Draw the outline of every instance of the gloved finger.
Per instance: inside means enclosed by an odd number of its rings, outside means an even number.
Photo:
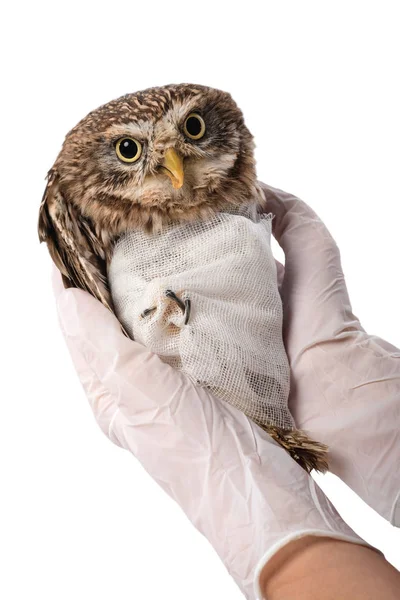
[[[298,426],[307,430],[312,437],[328,445],[330,454],[330,470],[339,477],[379,514],[400,528],[400,351],[375,336],[369,336],[363,332],[349,332],[346,337],[315,346],[303,354],[297,363],[294,374],[295,383],[290,400],[290,408]]]
[[[58,298],[65,288],[63,283],[61,274],[57,267],[53,264],[52,265],[52,284],[53,292],[56,300],[57,302]]]
[[[312,248],[304,248],[304,241],[309,237],[313,237],[312,232],[323,239],[323,246],[330,246],[333,250],[337,251],[337,247],[334,240],[325,226],[314,211],[303,201],[297,197],[284,191],[261,182],[259,182],[267,203],[265,211],[270,212],[275,216],[272,222],[273,233],[278,242],[281,246],[285,253],[295,250],[306,256],[310,259],[314,257]],[[291,233],[294,229],[296,233],[295,236]],[[313,260],[314,264],[318,263]],[[322,262],[319,266],[323,266]]]
[[[353,313],[341,265],[339,249],[323,223],[314,212],[304,202],[293,196],[265,184],[261,185],[267,200],[267,210],[272,212],[275,216],[273,220],[274,234],[285,253],[285,275],[281,290],[284,312],[284,336],[290,360],[294,361],[299,353],[306,347],[341,334],[345,330],[362,330],[360,323]]]
[[[105,435],[118,445],[120,445],[112,431],[112,425],[117,413],[119,410],[108,390],[104,388],[100,381],[86,360],[78,344],[72,343],[70,338],[64,328],[62,319],[60,318],[61,329],[67,345],[75,368],[90,404],[91,409],[98,424]],[[58,312],[60,317],[60,305],[61,310],[64,314],[69,310],[70,304],[70,295],[73,290],[65,290],[60,273],[55,266],[52,272],[52,281],[53,289],[56,300]]]

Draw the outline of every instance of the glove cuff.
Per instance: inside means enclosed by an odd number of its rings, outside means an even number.
[[[354,535],[347,535],[340,532],[334,532],[331,530],[322,530],[305,529],[300,531],[290,534],[277,542],[267,550],[258,563],[255,570],[254,587],[254,595],[257,600],[267,600],[263,594],[260,585],[260,577],[263,570],[267,563],[285,546],[289,543],[307,536],[322,537],[327,537],[338,540],[366,546],[371,548],[383,555],[380,551],[363,540],[355,534]]]

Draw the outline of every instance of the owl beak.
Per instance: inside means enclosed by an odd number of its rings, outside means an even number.
[[[171,179],[173,187],[176,189],[180,189],[183,185],[184,181],[183,160],[181,156],[177,152],[174,148],[168,148],[165,152],[163,162],[161,166],[161,170]]]

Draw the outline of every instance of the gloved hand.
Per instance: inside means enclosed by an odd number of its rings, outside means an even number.
[[[280,190],[261,184],[267,200],[267,209],[275,215],[273,222],[274,234],[285,253],[285,269],[279,269],[284,315],[284,341],[290,362],[292,379],[289,406],[298,427],[307,430],[313,438],[327,444],[330,449],[330,470],[338,476],[375,510],[394,525],[400,525],[400,350],[380,338],[367,334],[353,314],[341,266],[339,250],[323,223],[307,205],[297,198]]]
[[[277,551],[291,541],[307,535],[326,536],[366,545],[345,523],[311,477],[277,444],[261,429],[235,408],[211,396],[207,391],[194,385],[185,375],[166,364],[139,344],[123,336],[117,319],[95,299],[81,290],[63,289],[60,276],[55,273],[55,288],[61,325],[76,368],[99,426],[113,442],[130,451],[164,490],[178,502],[190,520],[208,539],[247,598],[261,597],[257,579],[265,564]]]

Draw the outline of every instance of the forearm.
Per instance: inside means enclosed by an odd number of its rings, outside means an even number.
[[[389,564],[381,554],[371,548],[364,546],[326,537],[309,537],[289,543],[267,563],[260,576],[260,585],[264,598],[270,600],[347,600],[398,600],[400,596],[400,573]]]

